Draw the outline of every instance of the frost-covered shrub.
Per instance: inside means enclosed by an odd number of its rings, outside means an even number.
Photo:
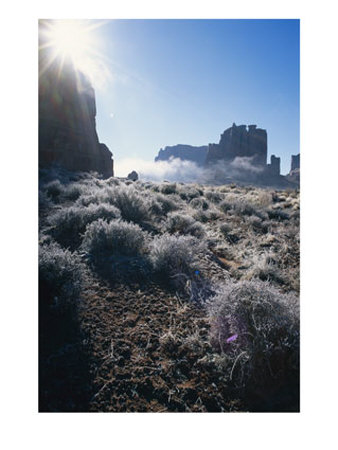
[[[229,195],[220,203],[219,208],[224,212],[232,211],[234,213],[238,215],[243,215],[250,216],[254,215],[259,217],[263,219],[267,217],[266,213],[258,206],[253,203],[244,197],[241,197],[233,195]]]
[[[72,310],[76,305],[76,301],[79,296],[84,276],[84,267],[78,255],[62,248],[57,243],[53,242],[47,244],[41,245],[39,249],[39,294],[42,308],[49,307],[58,312],[64,312],[67,310]]]
[[[72,201],[76,201],[81,195],[85,195],[89,190],[89,189],[85,182],[84,184],[78,182],[76,183],[72,183],[66,186],[62,194],[63,199]]]
[[[112,190],[111,190],[109,199],[112,204],[118,207],[121,212],[121,215],[124,220],[133,222],[140,223],[151,218],[151,214],[150,210],[151,206],[151,201],[143,195],[141,195],[132,187],[120,186]]]
[[[197,209],[195,213],[194,211],[193,218],[196,220],[203,223],[216,220],[220,218],[221,214],[216,208],[212,207],[207,210]]]
[[[195,198],[190,201],[190,206],[197,209],[201,209],[204,211],[208,209],[209,209],[209,204],[207,200],[202,197],[198,197],[200,198]]]
[[[138,225],[118,220],[114,220],[110,222],[100,219],[88,225],[88,226],[84,235],[82,246],[82,248],[91,254],[97,256],[103,253],[109,253],[113,255],[118,255],[135,256],[141,254],[144,248],[146,235]]]
[[[275,281],[278,283],[283,284],[285,280],[277,264],[276,257],[275,255],[268,252],[259,255],[255,254],[254,253],[253,257],[249,260],[250,268],[246,276],[247,279],[251,279],[258,278],[263,281]]]
[[[246,221],[254,230],[259,232],[266,233],[268,232],[268,227],[266,221],[264,221],[259,217],[255,215],[254,215],[247,217]]]
[[[188,276],[192,276],[194,272],[198,267],[199,256],[201,252],[205,252],[206,250],[204,243],[191,236],[173,236],[168,234],[164,234],[161,236],[155,237],[149,245],[150,250],[149,257],[151,263],[154,271],[159,274],[168,279],[183,274]]]
[[[194,187],[195,186],[184,185],[179,187],[178,193],[182,200],[184,200],[188,201],[192,199],[200,197],[202,194],[203,196],[203,191]]]
[[[259,191],[254,191],[255,195],[253,201],[257,206],[264,207],[264,208],[267,207],[272,204],[273,198],[272,192],[265,190],[257,190]]]
[[[219,228],[220,231],[222,235],[226,236],[231,232],[232,228],[228,223],[222,223]]]
[[[219,229],[221,233],[226,239],[230,244],[236,244],[241,238],[239,234],[238,236],[238,231],[233,229],[229,224],[225,223],[224,223],[220,225]]]
[[[175,201],[169,197],[161,194],[157,194],[156,197],[155,196],[157,202],[160,203],[163,213],[166,214],[169,212],[174,211],[178,209],[178,206],[176,202],[175,204]]]
[[[190,234],[197,237],[202,237],[205,235],[205,231],[203,227],[200,223],[195,221],[191,216],[178,213],[169,213],[166,224],[166,230],[171,233]]]
[[[54,205],[53,204],[51,201],[50,196],[49,198],[45,191],[41,190],[39,190],[38,198],[39,202],[39,212],[41,212],[50,208]]]
[[[52,227],[51,233],[57,241],[66,246],[67,245],[73,246],[79,244],[80,235],[85,232],[86,226],[100,218],[109,220],[118,218],[121,216],[120,211],[116,207],[109,204],[101,203],[103,204],[90,204],[86,207],[77,206],[77,205],[61,209],[54,214],[49,218],[49,222]]]
[[[171,183],[163,182],[165,183],[161,184],[159,188],[161,193],[166,194],[173,194],[177,192],[177,184],[175,183]]]
[[[211,342],[216,350],[227,355],[231,361],[229,377],[238,385],[246,387],[257,394],[259,389],[268,396],[269,388],[292,387],[297,388],[299,373],[299,307],[298,298],[293,294],[282,294],[268,283],[264,283],[260,281],[246,281],[237,283],[230,283],[220,286],[216,295],[208,303],[208,312],[211,326],[210,331]]]
[[[60,196],[64,191],[64,187],[59,180],[54,180],[50,182],[46,184],[45,184],[43,188],[46,193],[53,201],[57,201]]]
[[[222,192],[216,191],[206,191],[205,193],[205,197],[210,201],[217,204],[221,202],[224,198],[224,194]]]
[[[274,220],[281,221],[288,220],[290,217],[290,215],[286,212],[281,209],[271,209],[273,208],[269,209],[268,208],[267,212],[269,219]]]

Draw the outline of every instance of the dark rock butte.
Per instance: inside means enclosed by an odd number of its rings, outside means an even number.
[[[112,154],[105,144],[100,143],[97,135],[95,118],[96,114],[95,95],[94,89],[86,76],[75,69],[72,61],[65,59],[62,65],[59,58],[51,59],[50,49],[47,42],[46,31],[51,24],[51,20],[39,20],[39,167],[46,167],[56,164],[71,171],[95,171],[101,174],[106,178],[113,176],[113,165]]]

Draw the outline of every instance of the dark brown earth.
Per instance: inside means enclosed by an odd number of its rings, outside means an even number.
[[[88,404],[88,411],[151,411],[155,412],[174,411],[229,411],[238,409],[241,402],[228,399],[230,392],[222,379],[222,375],[207,358],[213,354],[208,343],[208,323],[202,310],[193,305],[184,304],[177,296],[168,294],[166,290],[152,283],[140,283],[129,286],[123,285],[117,286],[112,290],[97,283],[93,287],[93,291],[86,291],[79,315],[82,331],[87,336],[86,343],[89,354],[89,364],[92,383],[92,395]],[[191,338],[198,335],[198,339]]]
[[[40,370],[40,411],[160,412],[173,411],[181,412],[232,411],[245,410],[243,403],[236,398],[236,393],[226,385],[220,368],[214,363],[212,350],[208,342],[208,324],[205,314],[201,308],[185,302],[173,293],[152,282],[137,282],[128,285],[119,283],[112,287],[104,284],[96,277],[87,280],[88,287],[84,291],[76,320],[69,327],[73,331],[67,334],[64,344],[56,343],[58,350],[53,356],[49,347],[46,352],[49,360],[44,359],[43,344],[41,351],[43,377]]]

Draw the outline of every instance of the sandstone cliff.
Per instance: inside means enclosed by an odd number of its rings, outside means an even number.
[[[95,118],[96,114],[95,95],[94,90],[89,81],[84,75],[75,70],[71,61],[65,60],[61,67],[59,59],[50,62],[50,49],[46,48],[43,31],[47,21],[40,21],[39,27],[39,167],[45,167],[55,163],[71,171],[97,171],[105,177],[113,176],[113,164],[112,155],[107,146],[99,142],[96,130]]]
[[[194,162],[198,165],[202,166],[204,165],[208,149],[208,146],[195,146],[178,144],[174,146],[167,146],[163,149],[160,149],[159,153],[157,157],[155,157],[155,162],[159,161],[168,160],[171,158],[179,158],[182,160],[189,160]]]

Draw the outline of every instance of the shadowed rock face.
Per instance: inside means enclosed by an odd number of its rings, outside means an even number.
[[[167,146],[163,149],[160,149],[159,153],[157,157],[155,157],[155,162],[166,160],[168,160],[171,158],[179,158],[182,160],[189,160],[194,162],[199,165],[203,166],[204,165],[208,149],[208,146],[195,146],[178,144],[174,146]]]
[[[43,48],[45,38],[43,33],[48,21],[40,21],[39,26],[39,167],[45,167],[55,163],[71,171],[97,171],[105,177],[113,176],[113,164],[112,155],[107,146],[99,142],[96,130],[96,110],[94,90],[89,81],[84,75],[75,70],[71,61],[65,60],[62,66],[57,58],[50,64],[50,53],[48,48]]]
[[[296,154],[298,155],[292,155],[291,158],[291,171],[293,171],[297,169],[300,169],[300,154]]]
[[[206,165],[208,166],[213,164],[220,160],[225,161],[231,161],[238,157],[252,158],[252,164],[265,167],[267,159],[267,131],[256,127],[256,125],[249,125],[248,128],[244,125],[236,126],[235,123],[221,135],[219,144],[209,144],[206,160]]]

